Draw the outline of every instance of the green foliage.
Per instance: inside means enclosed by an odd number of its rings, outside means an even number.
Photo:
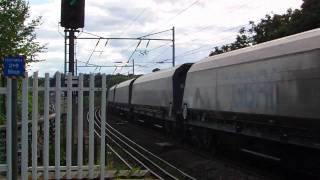
[[[227,52],[242,48],[250,46],[252,43],[252,37],[249,36],[248,33],[245,28],[241,28],[239,31],[239,33],[236,38],[236,41],[233,43],[224,45],[220,47],[215,47],[215,51],[213,51],[208,55],[211,56]]]
[[[251,21],[249,22],[250,28],[241,28],[236,38],[235,42],[221,46],[222,47],[215,47],[215,50],[208,55],[211,56],[227,52],[257,44],[269,41],[298,33],[320,27],[320,0],[304,0],[301,9],[297,9],[293,10],[288,8],[287,12],[281,15],[277,14],[271,15],[268,14],[256,24],[255,22]]]
[[[127,75],[117,74],[115,75],[107,75],[107,87],[112,87],[114,85],[130,79],[139,77],[141,75]]]
[[[41,16],[34,19],[30,20],[29,7],[26,1],[22,0],[7,0],[3,1],[0,1],[0,56],[1,60],[4,56],[13,55],[22,55],[26,56],[26,63],[38,61],[37,57],[38,53],[43,51],[45,47],[36,42],[36,38],[35,29],[40,23]]]
[[[268,15],[257,24],[253,23],[255,22],[250,22],[251,27],[248,31],[252,32],[253,36],[252,37],[254,43],[256,44],[276,39],[294,34],[307,30],[309,29],[304,28],[298,28],[296,27],[301,26],[299,21],[302,16],[302,12],[303,11],[295,9],[297,10],[288,9],[286,13],[281,15],[275,14],[272,16]]]
[[[0,125],[3,125],[5,122],[5,118],[6,120],[5,114],[2,112],[0,112]],[[0,101],[0,103],[1,103],[1,102]]]
[[[298,27],[294,27],[300,32],[316,28],[320,27],[320,1],[318,0],[304,0],[304,2],[301,7],[302,8],[301,13],[302,14],[300,18],[297,20],[299,20],[297,24],[295,25]]]
[[[129,173],[129,177],[136,173],[140,172],[141,170],[141,168],[139,167],[133,167],[130,171]]]
[[[2,68],[3,58],[4,56],[24,55],[26,58],[26,63],[41,61],[38,58],[38,53],[42,52],[46,48],[38,42],[36,42],[36,36],[35,32],[36,27],[40,24],[41,16],[34,19],[30,19],[29,8],[28,3],[24,0],[0,0],[0,66]],[[3,124],[4,123],[5,105],[5,97],[0,95],[0,123]],[[0,77],[0,82],[3,87],[5,84],[5,79]],[[3,69],[0,68],[0,74]],[[21,95],[19,95],[19,99],[21,100]]]

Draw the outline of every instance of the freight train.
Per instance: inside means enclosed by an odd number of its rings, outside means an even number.
[[[116,85],[109,90],[108,97],[109,111],[125,115],[129,118],[151,124],[183,138],[188,138],[200,145],[213,150],[227,146],[251,154],[278,161],[285,161],[292,165],[308,166],[309,163],[320,165],[320,62],[320,29],[313,30],[226,53],[209,57],[193,64],[183,64],[174,68],[159,71],[144,75],[138,78],[129,80]]]

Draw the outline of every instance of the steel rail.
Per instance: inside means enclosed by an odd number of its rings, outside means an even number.
[[[129,169],[132,169],[132,166],[123,158],[119,155],[117,151],[112,148],[108,143],[107,146],[107,147],[111,149],[110,150],[124,163]],[[98,135],[100,134],[94,129],[95,134],[96,134],[100,139],[101,135]],[[87,119],[88,123],[89,121],[88,117],[89,113],[87,113]]]
[[[131,149],[136,153],[146,160],[161,171],[169,177],[173,179],[178,180],[178,178],[174,176],[174,175],[170,173],[166,170],[161,167],[149,158],[144,155],[133,147],[131,146],[123,140],[109,130],[107,130],[110,134],[124,144],[129,148]]]
[[[142,162],[136,157],[133,154],[128,151],[122,146],[118,143],[110,136],[106,134],[106,138],[107,137],[112,141],[122,150],[127,154],[141,165],[152,174],[156,177],[163,180],[163,178],[152,170],[146,165]],[[95,110],[95,114],[94,114],[96,118],[100,118],[101,117],[97,115],[97,110]],[[101,129],[101,128],[96,121],[94,122],[96,126],[100,129]],[[98,136],[102,137],[100,136],[97,132],[97,136]],[[88,117],[88,113],[87,116]],[[86,119],[88,120],[88,118]],[[96,133],[96,130],[95,131]]]
[[[185,177],[190,179],[195,180],[195,178],[191,176],[179,169],[163,159],[157,156],[153,153],[149,151],[140,145],[130,139],[123,134],[119,132],[119,131],[115,129],[107,123],[106,122],[106,126],[110,127],[105,129],[108,129],[106,130],[110,132],[109,128],[111,129],[118,134],[128,141],[141,149],[145,152],[147,153],[156,159],[160,161],[170,167],[176,171],[178,171],[180,173]],[[96,110],[97,116],[101,116],[100,115],[100,113],[97,113],[99,110],[100,109]],[[98,117],[97,120],[101,119]]]

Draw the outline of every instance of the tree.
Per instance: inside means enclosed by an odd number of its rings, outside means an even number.
[[[262,43],[268,41],[302,32],[310,30],[316,28],[320,27],[320,0],[304,0],[303,4],[301,5],[301,9],[297,9],[293,10],[288,8],[287,12],[281,15],[277,14],[271,15],[268,14],[256,24],[255,22],[251,21],[249,23],[250,27],[249,29],[241,28],[236,38],[235,42],[219,47],[215,47],[214,51],[210,52],[209,57],[214,55],[239,49],[256,44]]]
[[[26,58],[26,63],[35,62],[39,61],[38,57],[38,53],[42,52],[45,48],[45,46],[41,45],[36,40],[35,28],[40,24],[41,17],[30,20],[29,7],[27,2],[23,0],[0,0],[0,66],[1,68],[3,63],[3,59],[5,56],[24,55]],[[4,122],[3,115],[5,111],[5,98],[0,96],[0,123]],[[5,79],[1,77],[1,84],[4,85],[5,83]],[[2,73],[2,69],[0,68],[0,73]]]
[[[298,33],[303,31],[304,30],[299,30],[297,29],[299,20],[302,16],[302,14],[301,10],[297,10],[288,9],[286,13],[281,15],[277,14],[272,15],[266,15],[264,19],[260,19],[262,20],[257,24],[253,23],[255,22],[250,22],[251,27],[248,31],[252,34],[252,37],[254,44],[258,44],[264,42],[276,39],[294,34]]]
[[[250,46],[253,42],[252,43],[252,38],[248,35],[248,31],[244,28],[241,28],[239,31],[239,33],[236,38],[236,41],[230,44],[227,44],[220,47],[215,47],[215,50],[210,52],[209,56],[211,56],[227,52],[242,48]]]
[[[318,0],[304,0],[304,1],[301,7],[301,15],[297,21],[297,22],[293,28],[297,30],[297,32],[301,32],[309,30],[320,27],[320,1]]]
[[[41,17],[30,20],[29,8],[28,4],[23,0],[0,0],[0,57],[1,59],[0,64],[4,63],[2,62],[4,57],[10,55],[22,55],[26,56],[26,63],[34,62],[39,61],[38,57],[38,53],[42,52],[46,48],[38,42],[36,40],[35,28],[40,24]]]

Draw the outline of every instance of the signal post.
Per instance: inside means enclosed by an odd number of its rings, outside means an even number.
[[[74,76],[76,75],[75,68],[75,33],[80,31],[78,29],[84,27],[85,9],[85,0],[61,0],[61,26],[65,28],[64,33],[65,31],[65,74],[70,73]],[[72,97],[72,127],[77,127],[78,123],[77,116],[77,105],[76,100],[77,96],[76,92],[73,92]],[[72,165],[76,165],[77,144],[77,131],[73,128],[71,141],[72,147],[72,152],[68,152],[74,155],[72,159]],[[68,144],[65,145],[68,146]]]

